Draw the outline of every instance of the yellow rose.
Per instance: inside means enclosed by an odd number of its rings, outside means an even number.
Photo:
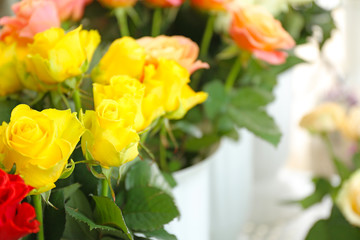
[[[356,226],[360,227],[360,200],[359,202],[360,196],[360,170],[357,170],[357,171],[353,173],[349,179],[343,184],[338,194],[336,201],[337,204],[344,216],[349,222],[350,223]]]
[[[28,53],[25,62],[26,71],[30,74],[24,74],[22,77],[24,85],[30,89],[41,91],[56,89],[59,83],[61,83],[70,78],[79,76],[87,70],[93,54],[100,41],[100,36],[97,31],[90,30],[92,31],[81,30],[81,27],[78,28],[67,33],[66,34],[62,28],[52,28],[35,35],[33,43],[28,45]]]
[[[142,74],[146,56],[145,51],[135,40],[129,37],[124,37],[114,41],[107,52],[102,58],[97,66],[93,69],[92,74],[93,81],[97,83],[108,84],[111,78],[116,75],[127,75],[139,79]]]
[[[207,99],[208,95],[207,93],[200,91],[202,92],[195,92],[189,85],[185,85],[182,89],[180,99],[180,104],[181,102],[179,109],[171,113],[167,114],[168,119],[179,119],[183,117],[188,111],[196,105],[202,103]]]
[[[3,123],[4,131],[3,139],[5,146],[3,164],[7,170],[11,169],[14,164],[16,165],[16,174],[19,174],[24,179],[25,183],[37,189],[38,193],[47,191],[55,187],[55,182],[60,176],[70,156],[84,131],[84,127],[76,117],[76,113],[73,113],[69,110],[62,111],[54,109],[47,109],[40,112],[30,109],[28,105],[21,104],[14,108],[12,112],[9,124]]]
[[[124,75],[119,76],[115,76],[110,79],[110,85],[106,85],[94,83],[93,86],[93,91],[95,107],[95,110],[98,111],[98,108],[104,99],[109,99],[117,101],[120,105],[122,109],[122,117],[126,120],[127,126],[133,126],[137,130],[141,130],[144,124],[144,119],[141,110],[142,101],[144,96],[145,86],[136,79]]]
[[[4,138],[4,134],[6,126],[5,125],[1,125],[0,128],[0,163],[2,164],[4,158],[5,150]]]
[[[157,64],[150,64],[145,67],[143,84],[145,85],[145,96],[143,102],[143,110],[144,118],[150,122],[162,115],[166,113],[169,118],[180,118],[193,106],[206,100],[207,94],[202,92],[196,93],[190,88],[188,84],[190,81],[189,77],[189,72],[174,61],[160,58]]]
[[[336,131],[341,129],[344,123],[345,119],[345,111],[343,107],[336,103],[325,103],[317,107],[311,112],[303,117],[300,122],[300,126],[305,128],[312,132],[319,133],[323,133]]]
[[[94,159],[99,162],[102,167],[116,167],[132,160],[138,155],[138,147],[139,137],[135,130],[130,126],[126,126],[122,115],[123,110],[119,103],[114,100],[104,99],[97,108],[97,111],[87,111],[83,117],[85,127],[87,129],[83,135],[81,143],[84,156],[88,150]]]
[[[16,70],[16,47],[14,43],[10,45],[3,42],[0,42],[0,96],[5,96],[5,95],[19,91],[22,87],[19,77]]]

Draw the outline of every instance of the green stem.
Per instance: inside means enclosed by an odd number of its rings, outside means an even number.
[[[208,18],[204,34],[201,42],[200,51],[200,57],[203,58],[207,57],[208,51],[212,37],[213,33],[216,16],[215,14],[210,14],[210,15]]]
[[[242,63],[242,57],[240,54],[234,63],[230,71],[230,72],[227,77],[225,84],[225,88],[228,92],[232,89],[236,79],[241,69]]]
[[[120,32],[122,37],[126,36],[130,36],[130,34],[128,26],[127,16],[126,9],[124,8],[116,8],[114,12],[118,23],[119,29],[120,27]]]
[[[159,35],[161,31],[162,14],[162,9],[160,8],[155,8],[153,15],[152,30],[152,37],[155,37]]]
[[[108,197],[109,190],[109,186],[108,181],[105,177],[105,179],[101,179],[102,188],[101,191],[101,195],[107,197]]]
[[[75,109],[79,116],[79,114],[82,108],[81,99],[81,97],[79,89],[75,89],[73,93],[73,98],[75,106]]]
[[[42,202],[41,195],[32,195],[32,198],[36,213],[36,217],[40,224],[39,228],[39,232],[37,234],[37,240],[44,240],[44,236],[43,219]]]
[[[165,143],[166,137],[166,130],[164,122],[160,130],[160,139],[159,150],[159,154],[160,168],[164,171],[168,171],[168,167],[166,157],[166,146],[165,148],[166,141]]]

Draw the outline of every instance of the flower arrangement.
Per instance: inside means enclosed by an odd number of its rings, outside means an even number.
[[[36,234],[36,239],[176,239],[174,235],[166,232],[163,226],[180,215],[170,190],[175,183],[169,173],[196,163],[212,152],[223,136],[238,139],[237,128],[244,127],[274,145],[278,144],[281,134],[272,118],[267,113],[264,107],[274,99],[272,91],[276,83],[276,76],[290,67],[301,62],[292,52],[295,42],[279,21],[261,7],[244,5],[231,1],[204,1],[150,0],[139,3],[133,0],[21,0],[12,6],[15,16],[1,17],[0,48],[0,88],[1,104],[0,151],[1,200],[0,237],[6,239],[34,239]],[[291,30],[299,36],[309,36],[302,33],[307,22]],[[295,18],[299,15],[287,13],[278,18]],[[313,5],[302,10],[309,12]]]

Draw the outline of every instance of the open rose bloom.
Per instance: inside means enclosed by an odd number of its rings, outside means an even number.
[[[256,57],[269,63],[275,65],[284,63],[286,61],[287,53],[282,51],[290,49],[295,46],[295,42],[292,38],[283,28],[280,22],[273,17],[266,9],[256,6],[245,6],[243,7],[237,7],[232,13],[233,17],[229,33],[230,35],[238,46],[243,49],[253,53]]]
[[[15,4],[14,4],[12,8],[16,16],[10,17],[7,16],[0,19],[0,24],[3,28],[0,34],[0,39],[4,40],[9,37],[18,41],[25,43],[31,42],[34,35],[52,27],[60,27],[60,20],[58,15],[58,11],[55,4],[51,1],[39,0],[24,0]]]

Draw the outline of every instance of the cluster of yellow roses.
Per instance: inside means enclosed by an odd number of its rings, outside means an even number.
[[[0,129],[0,162],[7,171],[15,165],[17,174],[21,175],[27,184],[34,187],[40,193],[52,189],[62,173],[81,136],[81,145],[85,156],[89,155],[103,167],[107,168],[121,165],[136,158],[138,152],[139,134],[148,129],[152,122],[159,117],[174,119],[180,118],[192,107],[206,100],[207,94],[203,92],[194,92],[189,85],[190,79],[190,72],[176,61],[159,56],[146,49],[129,36],[114,41],[91,74],[93,82],[94,110],[79,111],[79,118],[69,110],[46,109],[39,112],[24,104],[18,105],[12,112],[9,124],[3,123]],[[0,80],[1,96],[17,91],[23,87],[40,92],[55,91],[66,92],[68,82],[73,81],[79,85],[83,76],[87,70],[95,50],[100,42],[100,37],[97,31],[85,31],[80,27],[67,33],[60,28],[52,28],[35,35],[33,43],[23,47],[1,43],[0,61],[7,61],[1,65],[0,71],[7,71],[9,78]]]

